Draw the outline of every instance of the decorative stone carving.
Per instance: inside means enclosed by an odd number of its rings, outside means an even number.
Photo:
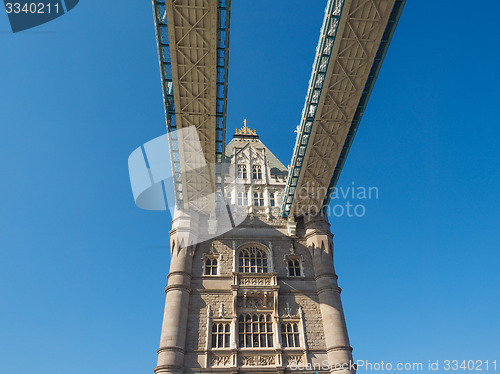
[[[285,361],[286,359],[287,366],[295,365],[303,363],[303,356],[301,355],[288,355],[290,356],[286,356]]]
[[[245,278],[240,278],[239,284],[241,285],[248,286],[260,286],[271,285],[271,280],[270,278],[256,277],[243,277]]]
[[[219,318],[223,318],[225,315],[225,310],[224,305],[225,304],[221,303],[219,308],[218,315]]]
[[[211,256],[215,257],[219,257],[219,260],[221,260],[223,259],[222,256],[216,248],[215,246],[215,242],[213,240],[211,244],[211,245],[207,254],[205,254]]]
[[[237,306],[240,308],[258,308],[256,309],[263,308],[272,308],[273,304],[271,299],[260,297],[239,297]]]
[[[285,309],[286,315],[286,316],[290,317],[292,312],[291,313],[291,309],[289,304],[287,301]]]
[[[301,319],[303,318],[303,310],[302,306],[299,305],[298,308],[298,314]]]
[[[229,355],[213,355],[211,358],[210,362],[210,366],[213,367],[229,366],[231,362],[231,356]]]
[[[266,366],[275,365],[275,356],[269,355],[242,355],[244,356],[240,356],[240,365],[243,366]]]

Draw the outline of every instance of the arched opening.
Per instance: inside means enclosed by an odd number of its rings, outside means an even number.
[[[254,245],[249,245],[240,249],[238,253],[238,262],[239,266],[238,270],[242,273],[268,273],[268,257],[266,251]]]

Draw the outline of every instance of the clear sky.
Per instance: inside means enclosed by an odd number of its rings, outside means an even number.
[[[2,142],[0,162],[0,372],[7,374],[126,374],[151,373],[157,358],[168,266],[168,218],[166,213],[143,211],[134,206],[128,178],[127,157],[136,147],[164,133],[164,114],[150,1],[127,0],[118,2],[87,0],[66,15],[32,30],[12,35],[6,14],[0,14],[0,138]],[[498,122],[500,52],[498,46],[499,1],[477,3],[450,1],[408,1],[339,182],[339,186],[376,186],[379,198],[361,202],[367,207],[365,217],[332,217],[336,264],[350,336],[356,360],[404,362],[453,359],[500,360],[499,298],[500,232]],[[247,118],[250,128],[256,128],[262,140],[286,165],[290,160],[326,1],[235,1],[232,6],[228,122],[228,135]]]

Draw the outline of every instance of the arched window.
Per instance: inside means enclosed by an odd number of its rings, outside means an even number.
[[[230,324],[225,322],[218,322],[212,324],[212,348],[226,348],[230,347]]]
[[[301,271],[300,260],[298,259],[292,259],[288,260],[288,266],[289,276],[292,277],[300,277],[301,275]]]
[[[270,206],[273,207],[274,207],[276,203],[275,200],[275,195],[274,193],[270,193]]]
[[[256,348],[273,347],[272,319],[270,314],[262,313],[255,314],[243,314],[239,316],[239,347]]]
[[[242,164],[238,165],[238,178],[245,179],[247,178],[247,170],[246,165]]]
[[[282,323],[281,326],[281,332],[282,346],[283,348],[292,347],[300,347],[298,327],[298,323]]]
[[[254,193],[254,206],[264,206],[264,196],[262,192],[260,193]]]
[[[267,273],[268,269],[267,260],[267,255],[265,251],[259,248],[251,246],[253,247],[249,247],[241,249],[239,253],[239,272],[246,273]]]
[[[205,263],[205,275],[217,275],[218,271],[218,261],[217,259],[213,257],[208,257],[210,258],[206,258]]]
[[[254,165],[253,168],[253,179],[260,180],[262,179],[262,169],[260,165]]]

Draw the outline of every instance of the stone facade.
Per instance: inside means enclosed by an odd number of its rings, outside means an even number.
[[[242,223],[230,231],[208,240],[203,241],[206,218],[179,211],[175,214],[171,234],[171,251],[172,255],[163,326],[156,374],[191,373],[267,373],[302,372],[299,370],[290,371],[292,367],[320,364],[325,360],[331,365],[349,363],[352,359],[333,261],[333,244],[328,222],[322,217],[313,218],[299,217],[292,223],[280,217],[279,208],[287,170],[263,144],[255,133],[246,129],[237,133],[227,147],[227,180],[225,192],[228,205],[248,216]],[[329,367],[319,373],[331,373]],[[354,371],[346,369],[337,371],[345,373]]]

